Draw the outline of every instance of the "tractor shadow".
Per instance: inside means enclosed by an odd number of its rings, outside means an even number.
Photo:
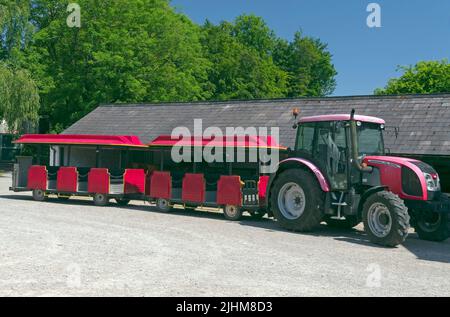
[[[321,224],[314,232],[307,233],[303,233],[291,231],[279,227],[274,219],[265,217],[261,219],[256,219],[246,214],[245,213],[241,220],[237,222],[239,225],[252,227],[271,232],[284,232],[295,235],[301,235],[321,237],[327,237],[342,242],[360,245],[372,248],[388,250],[395,250],[399,248],[404,248],[416,256],[420,260],[445,263],[450,263],[450,239],[443,243],[424,241],[419,239],[416,233],[411,233],[403,245],[396,248],[390,248],[377,245],[370,242],[367,236],[363,231],[362,224],[355,229],[348,230],[329,227],[325,224]],[[171,212],[165,213],[158,210],[155,206],[149,204],[141,205],[143,204],[136,205],[132,202],[126,206],[119,206],[112,201],[108,207],[117,208],[130,213],[138,211],[163,214],[169,217],[190,217],[208,219],[218,221],[227,221],[221,212],[205,210],[174,208]],[[71,199],[67,201],[62,201],[52,197],[45,200],[50,203],[79,206],[89,206],[95,208],[106,208],[104,207],[94,207],[93,203],[91,199]],[[29,201],[34,201],[30,195],[24,195],[16,194],[14,195],[0,195],[1,199]]]
[[[334,228],[330,227],[325,224],[321,224],[314,232],[307,233],[303,233],[291,231],[279,227],[273,219],[265,217],[261,219],[256,219],[248,215],[244,215],[238,223],[243,226],[247,226],[261,229],[270,232],[286,232],[290,234],[323,237],[328,237],[337,241],[365,246],[382,250],[395,250],[399,248],[404,248],[413,254],[420,260],[445,263],[450,263],[450,239],[443,243],[424,241],[419,239],[416,233],[411,232],[407,239],[402,245],[395,248],[391,248],[378,245],[371,242],[363,231],[362,225],[350,230]],[[222,213],[191,209],[187,210],[179,209],[175,209],[174,211],[164,214],[176,216],[203,218],[221,221],[226,221]],[[120,208],[134,209],[133,210],[139,209],[151,212],[162,213],[152,206],[128,206]]]

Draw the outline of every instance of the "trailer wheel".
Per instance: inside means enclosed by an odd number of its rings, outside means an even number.
[[[408,213],[408,210],[403,201],[396,195],[391,192],[385,191],[381,191],[369,197],[364,204],[363,209],[363,216],[364,228],[370,240],[374,243],[389,247],[394,247],[404,242],[407,237],[410,226],[410,217]]]
[[[341,220],[331,218],[330,216],[326,216],[324,220],[327,224],[329,227],[341,229],[351,229],[355,227],[361,222],[358,218],[357,216],[345,216],[345,219]]]
[[[46,192],[40,189],[34,189],[32,193],[32,196],[35,201],[44,201],[46,197],[45,193]]]
[[[224,215],[227,220],[236,221],[240,220],[242,216],[242,210],[239,206],[231,205],[225,205],[223,209]]]
[[[120,206],[125,206],[129,204],[130,200],[130,199],[121,198],[117,198],[115,199],[117,204]]]
[[[271,205],[274,216],[279,224],[286,229],[291,230],[305,232],[315,229],[320,223],[323,218],[323,211],[324,203],[323,194],[316,179],[308,172],[300,169],[299,169],[292,169],[284,172],[278,176],[271,191]]]
[[[109,201],[109,199],[108,195],[104,194],[102,194],[98,193],[94,195],[93,199],[96,206],[104,206],[108,205]]]
[[[172,207],[169,201],[166,199],[159,198],[158,200],[157,198],[156,205],[157,209],[162,212],[169,212],[172,208]]]
[[[450,235],[450,222],[449,215],[445,214],[432,212],[433,213],[427,213],[418,217],[415,229],[420,239],[424,240],[440,242],[444,241],[448,239]]]

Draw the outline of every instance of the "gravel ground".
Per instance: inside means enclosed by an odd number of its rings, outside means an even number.
[[[413,232],[404,245],[394,249],[382,248],[369,243],[361,228],[351,231],[344,231],[323,227],[313,234],[297,234],[279,229],[274,221],[267,219],[255,221],[247,218],[240,222],[227,222],[218,212],[180,211],[168,214],[158,213],[153,207],[137,201],[126,207],[94,207],[88,199],[73,199],[63,203],[53,198],[43,203],[33,202],[30,193],[8,193],[11,180],[7,173],[0,180],[0,296],[7,296],[387,296],[450,296],[450,242],[436,243],[420,241]]]

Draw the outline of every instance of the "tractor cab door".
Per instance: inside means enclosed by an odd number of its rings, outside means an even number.
[[[322,122],[306,123],[299,126],[296,145],[296,150],[299,156],[310,157],[315,164],[326,174],[331,186],[333,190],[344,190],[348,189],[348,158],[347,133],[344,122],[337,121],[335,122]]]

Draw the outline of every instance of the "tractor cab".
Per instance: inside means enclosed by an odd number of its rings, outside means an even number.
[[[295,147],[295,154],[307,158],[313,162],[323,171],[331,186],[331,190],[340,191],[348,190],[350,186],[355,180],[358,171],[364,170],[363,159],[368,156],[384,156],[385,152],[383,136],[383,131],[385,127],[385,121],[379,118],[350,114],[344,115],[328,115],[308,117],[301,118],[298,123],[297,135]]]

